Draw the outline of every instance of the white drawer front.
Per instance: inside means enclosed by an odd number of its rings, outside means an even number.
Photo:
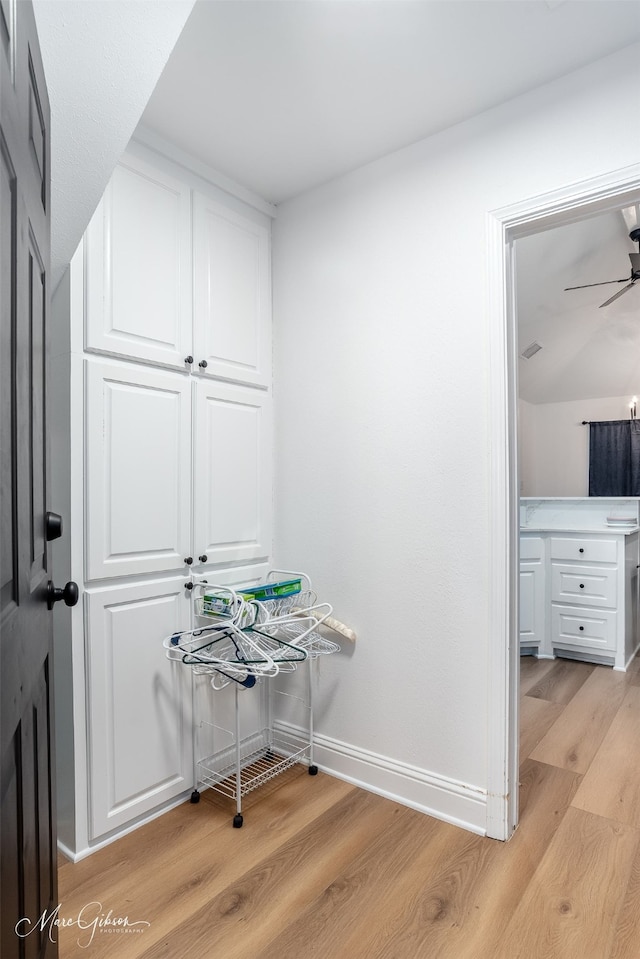
[[[551,569],[552,601],[592,606],[616,607],[617,589],[617,569],[600,568],[591,566],[579,567],[552,564]]]
[[[591,538],[578,537],[574,538],[568,538],[552,537],[550,543],[550,559],[555,560],[578,561],[605,563],[617,563],[617,543],[615,539],[597,537]]]
[[[542,538],[538,536],[532,537],[520,535],[520,560],[541,560],[544,555],[544,542]]]
[[[580,646],[600,650],[616,650],[616,612],[607,610],[590,610],[578,607],[558,606],[552,603],[552,644],[559,646]]]

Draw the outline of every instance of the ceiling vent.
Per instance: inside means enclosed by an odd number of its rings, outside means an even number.
[[[542,349],[542,346],[538,343],[534,341],[526,348],[520,353],[521,357],[525,359],[529,359]]]

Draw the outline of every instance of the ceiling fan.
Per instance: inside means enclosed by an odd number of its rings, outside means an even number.
[[[640,227],[636,227],[629,234],[630,239],[634,242],[638,242],[639,246],[639,253],[629,253],[631,264],[631,272],[630,276],[617,280],[606,281],[567,288],[565,288],[565,291],[580,289],[613,283],[626,283],[627,285],[600,305],[600,308],[607,306],[617,299],[634,286],[637,280],[640,280]]]

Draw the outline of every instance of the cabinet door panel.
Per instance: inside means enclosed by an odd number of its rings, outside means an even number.
[[[175,631],[190,628],[190,602],[184,587],[184,579],[176,577],[165,581],[89,590],[85,591],[87,616],[89,711],[90,723],[89,756],[91,792],[91,838],[96,838],[148,812],[190,788],[193,780],[192,743],[191,676],[181,663],[167,661],[162,644],[163,638]]]
[[[271,420],[270,396],[260,391],[219,383],[199,382],[196,386],[195,470],[194,489],[194,551],[196,556],[206,554],[210,564],[227,564],[269,557],[271,550]]]
[[[190,390],[188,380],[175,374],[102,364],[87,363],[87,579],[183,568],[190,546]]]
[[[204,196],[196,194],[194,198],[194,354],[197,364],[206,360],[206,373],[254,385],[268,385],[270,380],[270,272],[268,228],[224,207]]]
[[[87,302],[86,349],[182,368],[185,358],[191,351],[190,195],[187,187],[133,157],[126,157],[117,167],[87,231],[87,258],[86,262]]]

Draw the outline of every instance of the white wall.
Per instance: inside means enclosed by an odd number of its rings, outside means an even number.
[[[588,496],[589,429],[581,421],[628,419],[630,395],[613,397],[544,404],[530,404],[520,400],[520,435],[522,496]],[[522,430],[523,421],[529,426]]]
[[[495,319],[486,310],[487,212],[637,162],[637,138],[630,136],[628,118],[635,110],[638,46],[634,47],[282,205],[274,227],[274,297],[277,505],[276,558],[282,566],[306,569],[340,617],[359,632],[356,648],[323,662],[318,725],[327,765],[437,812],[482,829],[487,773],[490,551],[489,470],[492,425],[488,418],[489,376],[486,333]]]

